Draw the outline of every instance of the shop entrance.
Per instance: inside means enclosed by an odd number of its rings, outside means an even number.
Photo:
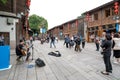
[[[10,41],[9,32],[0,32],[0,36],[3,36],[4,40],[3,38],[4,42],[4,45],[10,45]]]

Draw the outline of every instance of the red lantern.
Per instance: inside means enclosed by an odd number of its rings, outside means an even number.
[[[119,4],[120,3],[116,2],[114,4],[114,10],[115,14],[118,14],[119,10]]]
[[[26,4],[28,8],[30,5],[31,0],[27,0]]]

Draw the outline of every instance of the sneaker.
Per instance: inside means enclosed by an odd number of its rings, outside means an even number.
[[[119,62],[115,61],[112,63],[119,64],[117,63]]]
[[[103,71],[100,72],[105,75],[109,75],[109,72]]]

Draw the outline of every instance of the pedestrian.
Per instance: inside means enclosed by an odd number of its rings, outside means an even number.
[[[0,37],[0,46],[4,46],[4,38],[3,33]]]
[[[104,45],[103,44],[106,39],[105,37],[106,33],[107,32],[103,32],[102,35],[102,37],[100,39],[100,45]],[[103,53],[102,54],[103,51],[103,50],[100,46],[100,52],[102,55]]]
[[[69,47],[70,39],[69,35],[67,35],[64,40],[65,40],[64,43],[65,45],[66,43],[66,48],[68,48]]]
[[[90,35],[91,42],[94,42],[95,36],[93,33]]]
[[[85,46],[85,38],[83,36],[82,41],[82,48],[86,47]]]
[[[51,49],[52,47],[52,43],[55,48],[56,48],[55,42],[55,38],[52,34],[50,40],[51,38],[50,47]]]
[[[105,75],[109,75],[109,73],[112,73],[112,67],[110,59],[111,55],[112,41],[111,42],[112,38],[110,34],[106,34],[105,38],[106,36],[106,39],[102,45],[101,46],[103,50],[104,54],[103,52],[103,58],[105,66],[105,71],[101,71],[101,73]]]
[[[95,36],[95,41],[96,47],[96,51],[99,51],[100,45],[100,38],[97,36]]]
[[[111,32],[111,36],[113,40],[114,37],[114,32]]]
[[[78,51],[79,49],[80,53],[82,49],[80,47],[81,42],[80,37],[76,37],[78,38],[75,40],[76,45],[75,46],[75,51]]]
[[[65,34],[64,39],[64,44],[63,45],[67,44],[66,43],[66,39],[67,37]]]
[[[49,36],[47,36],[47,43],[49,43]]]
[[[117,63],[117,65],[120,61],[120,38],[118,33],[116,33],[114,34],[113,43],[113,57],[115,57],[114,63]]]
[[[71,39],[69,44],[70,48],[74,46],[74,41],[72,40]]]
[[[33,41],[33,37],[31,35],[30,40],[31,45]]]
[[[56,35],[55,39],[58,44],[58,37]]]

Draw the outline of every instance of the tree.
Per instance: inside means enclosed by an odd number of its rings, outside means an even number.
[[[84,14],[80,14],[82,15],[77,17],[78,19],[83,18],[85,18],[85,15]]]
[[[5,3],[9,0],[0,0],[3,4],[7,4]]]
[[[40,28],[44,27],[47,31],[48,27],[48,23],[47,20],[42,17],[39,16],[35,14],[34,14],[30,16],[29,19],[30,28],[35,32],[33,33],[39,33],[40,32]]]

